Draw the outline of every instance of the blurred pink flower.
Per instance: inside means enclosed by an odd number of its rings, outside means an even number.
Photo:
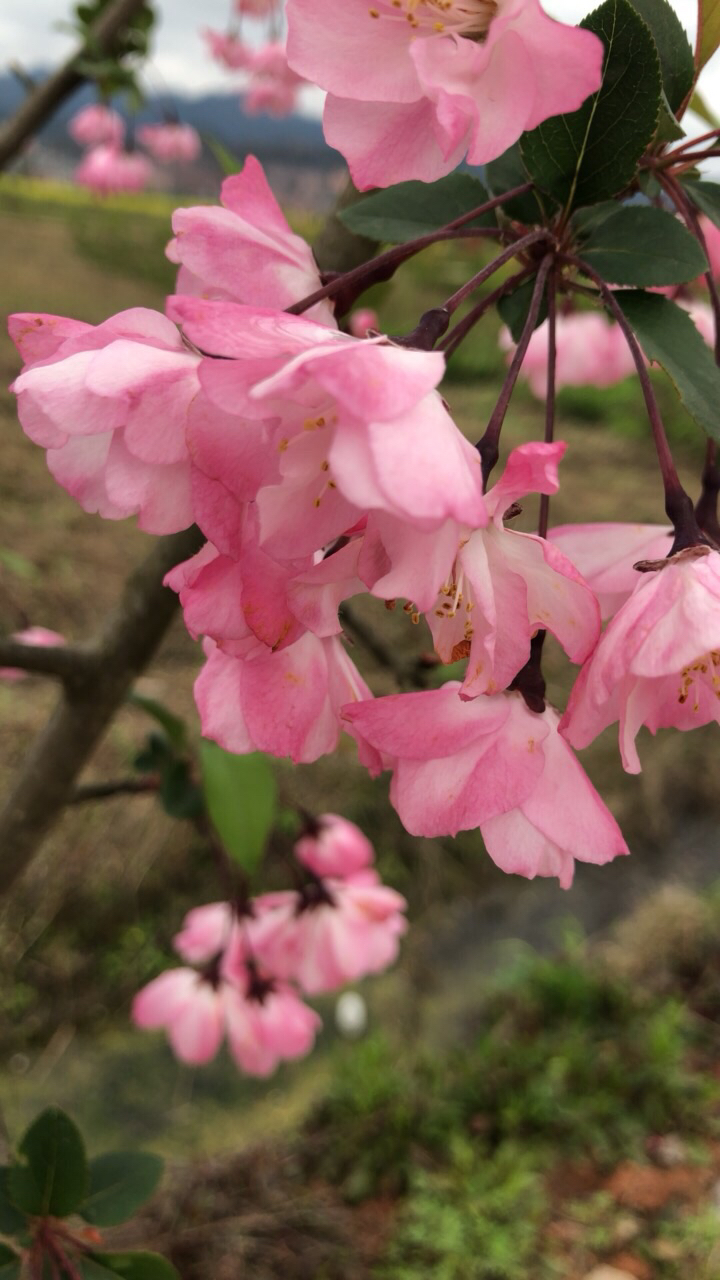
[[[205,29],[202,34],[208,45],[212,57],[217,61],[230,70],[244,70],[249,68],[252,63],[253,56],[253,50],[237,36],[215,31],[211,29]]]
[[[374,851],[370,842],[361,830],[353,823],[336,814],[323,814],[312,821],[311,828],[295,843],[294,852],[299,861],[320,877],[347,877],[367,868],[374,861]]]
[[[628,346],[618,325],[607,321],[600,312],[582,312],[556,318],[556,387],[593,385],[601,388],[613,385],[634,373],[635,365]],[[533,394],[544,400],[547,388],[548,342],[548,326],[546,321],[532,335],[520,373],[527,379]],[[516,347],[507,329],[502,329],[499,340],[502,348],[510,354]]]
[[[172,122],[161,124],[150,124],[139,127],[137,131],[138,140],[158,162],[165,163],[179,162],[190,163],[197,159],[201,151],[201,140],[196,130],[191,125]]]
[[[110,144],[116,147],[121,146],[125,136],[125,125],[123,119],[114,109],[98,103],[83,108],[70,118],[68,131],[73,139],[82,147],[93,147],[103,144]]]
[[[127,192],[139,192],[147,186],[152,176],[153,170],[150,161],[138,151],[127,152],[112,144],[102,144],[91,148],[75,171],[75,181],[100,195],[106,195]]]
[[[369,308],[361,308],[351,312],[348,321],[348,326],[350,331],[355,337],[362,338],[368,337],[369,331],[379,331],[379,323],[377,313],[373,310]]]

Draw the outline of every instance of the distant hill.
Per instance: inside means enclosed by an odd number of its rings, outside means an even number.
[[[256,154],[265,162],[318,169],[336,170],[342,163],[337,153],[325,144],[320,122],[296,115],[279,119],[264,115],[247,115],[242,111],[241,94],[228,92],[193,98],[173,94],[172,102],[182,120],[193,125],[201,134],[213,136],[241,158],[249,152]],[[83,86],[60,110],[39,135],[44,146],[74,157],[79,151],[67,134],[67,121],[80,107],[95,100],[96,95],[90,86]],[[0,73],[0,120],[12,114],[21,102],[25,91],[13,75]],[[138,123],[161,120],[168,98],[151,97],[136,118]],[[46,73],[39,71],[31,74],[39,81]],[[123,112],[122,103],[117,103],[118,109]]]

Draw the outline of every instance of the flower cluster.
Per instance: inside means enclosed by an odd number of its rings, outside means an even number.
[[[82,109],[71,118],[68,128],[72,138],[87,151],[75,172],[76,182],[102,195],[143,190],[153,177],[153,165],[147,155],[128,144],[124,120],[115,110],[102,104],[94,104]],[[198,157],[201,147],[199,135],[192,126],[175,121],[140,126],[137,131],[137,139],[153,159],[160,163],[190,163]]]
[[[133,1006],[133,1019],[140,1028],[165,1028],[175,1054],[184,1062],[201,1065],[215,1057],[225,1036],[236,1065],[249,1074],[267,1077],[281,1061],[303,1056],[311,1049],[321,1025],[320,1017],[302,1001],[300,993],[312,995],[332,991],[364,976],[384,970],[395,961],[406,924],[404,898],[381,883],[372,865],[373,847],[355,825],[332,813],[311,821],[294,849],[306,879],[301,888],[266,894],[238,903],[215,903],[191,910],[173,944],[185,967],[164,972],[136,995]]]
[[[203,35],[212,57],[228,70],[244,72],[243,108],[250,114],[261,113],[282,116],[292,113],[297,105],[298,92],[307,81],[289,65],[285,43],[278,35],[282,6],[279,0],[237,0],[235,7],[237,19],[226,32],[204,29]],[[247,19],[261,21],[267,28],[265,43],[257,47],[244,38],[241,23]]]

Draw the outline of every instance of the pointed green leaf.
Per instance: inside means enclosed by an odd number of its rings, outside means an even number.
[[[498,303],[498,311],[502,319],[507,326],[513,339],[517,343],[521,337],[528,315],[535,286],[535,276],[524,282],[511,293],[504,296]],[[539,327],[547,317],[547,296],[546,291],[543,296],[535,328]]]
[[[16,1236],[26,1228],[26,1215],[15,1206],[10,1198],[7,1183],[7,1178],[10,1171],[9,1167],[0,1167],[0,1234],[7,1236]]]
[[[641,16],[651,31],[659,56],[663,86],[671,112],[677,111],[692,88],[695,73],[693,53],[687,34],[669,0],[632,0],[633,7]]]
[[[201,762],[206,805],[209,816],[228,853],[250,876],[259,866],[274,821],[277,799],[275,778],[267,757],[260,753],[238,756],[225,751],[213,742],[203,741],[201,745]]]
[[[85,1256],[79,1260],[80,1273],[84,1280],[115,1280],[116,1273],[89,1256]]]
[[[683,184],[685,190],[695,206],[711,220],[715,225],[720,227],[720,184],[704,180],[686,179]]]
[[[84,1220],[98,1226],[112,1226],[126,1221],[152,1196],[163,1173],[163,1161],[160,1157],[147,1153],[127,1152],[112,1152],[91,1160],[89,1166],[89,1192],[79,1211]]]
[[[601,88],[574,113],[550,118],[521,139],[521,152],[526,169],[541,189],[568,207],[602,201],[625,189],[635,176],[641,156],[654,137],[658,121],[662,89],[659,59],[649,28],[627,0],[607,0],[580,25],[603,38],[606,49]]]
[[[31,1214],[50,1214],[61,1218],[73,1212],[84,1198],[87,1188],[87,1162],[82,1137],[71,1119],[62,1111],[56,1108],[49,1108],[36,1118],[25,1133],[19,1146],[19,1152],[25,1161],[8,1169],[6,1184],[11,1200],[19,1209]]]
[[[720,128],[720,120],[710,108],[701,94],[696,88],[693,93],[689,105],[690,109],[708,124],[713,129]]]
[[[111,1275],[122,1277],[122,1280],[180,1280],[178,1273],[169,1261],[160,1255],[147,1252],[133,1252],[131,1253],[96,1253],[92,1255],[94,1261],[106,1268]]]
[[[370,195],[340,212],[338,217],[351,231],[371,239],[387,243],[403,243],[433,232],[489,200],[489,193],[480,181],[467,173],[454,173],[432,184],[415,181],[401,183]],[[474,225],[495,226],[495,215],[492,211],[480,217]]]
[[[204,135],[204,139],[215,158],[221,171],[224,176],[233,176],[241,171],[244,161],[236,156],[230,149],[218,139],[209,135]]]
[[[493,195],[500,195],[529,181],[530,176],[524,165],[521,153],[520,144],[516,143],[495,160],[488,163],[485,168],[485,178]],[[543,201],[535,190],[524,195],[512,198],[501,206],[504,212],[511,218],[528,225],[544,221]]]
[[[698,0],[698,26],[695,55],[696,68],[699,73],[712,56],[720,44],[720,0]]]
[[[651,206],[637,205],[617,206],[614,213],[593,225],[579,251],[581,256],[607,280],[613,283],[640,286],[662,286],[690,281],[708,269],[705,256],[696,238],[669,212]]]
[[[163,704],[154,699],[148,698],[132,690],[128,695],[127,701],[142,710],[160,724],[170,742],[179,751],[185,746],[187,737],[187,729],[184,721],[173,713]]]
[[[686,311],[661,295],[631,290],[619,290],[615,295],[647,358],[658,363],[665,369],[675,386],[681,399],[696,422],[715,439],[720,439],[720,418],[717,411],[720,400],[720,372],[708,347]]]

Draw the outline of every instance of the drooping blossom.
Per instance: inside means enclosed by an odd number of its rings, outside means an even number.
[[[116,147],[121,147],[125,136],[125,123],[117,111],[103,104],[97,103],[83,108],[72,116],[68,124],[68,131],[73,139],[82,147],[93,147],[103,144],[110,144]]]
[[[449,521],[434,535],[420,535],[383,515],[370,516],[360,559],[360,573],[374,594],[386,599],[405,595],[428,620],[438,654],[447,663],[469,658],[462,694],[472,696],[505,688],[529,658],[531,637],[538,628],[547,628],[556,636],[574,662],[582,662],[592,650],[599,634],[600,620],[596,598],[571,562],[551,542],[504,527],[503,517],[516,501],[530,492],[555,493],[558,487],[557,465],[564,452],[565,444],[532,443],[513,449],[501,478],[484,497],[490,523],[479,529]]]
[[[236,961],[231,972],[216,971],[208,975],[187,967],[166,971],[140,991],[133,1001],[132,1016],[136,1025],[144,1029],[165,1029],[173,1051],[180,1060],[191,1065],[205,1064],[215,1057],[226,1035],[231,1056],[243,1071],[261,1077],[271,1074],[282,1060],[305,1056],[312,1047],[321,1022],[318,1015],[304,1004],[287,984],[266,978],[247,965],[241,967]]]
[[[143,308],[133,308],[94,326],[59,317],[29,314],[12,316],[9,331],[28,364],[10,388],[17,394],[19,419],[28,437],[47,450],[48,468],[61,485],[87,510],[115,520],[137,512],[140,526],[153,534],[173,532],[192,524],[190,465],[185,436],[188,411],[199,390],[197,371],[199,357],[188,350],[175,326],[162,315]]]
[[[600,85],[604,46],[592,32],[557,23],[547,16],[536,0],[379,0],[370,6],[363,0],[287,0],[288,59],[296,72],[329,92],[324,114],[325,138],[345,156],[357,187],[387,186],[409,178],[431,182],[452,170],[466,157],[470,164],[483,164],[502,154],[526,131],[553,115],[575,111]]]
[[[639,575],[638,586],[612,619],[575,684],[560,729],[575,748],[585,747],[607,726],[619,720],[620,751],[625,769],[633,774],[642,771],[635,740],[643,723],[654,733],[659,729],[673,726],[685,731],[713,721],[720,723],[720,552],[702,546],[690,548],[660,562],[655,569]]]
[[[669,554],[674,534],[671,526],[601,522],[597,523],[557,526],[549,530],[548,537],[576,567],[597,597],[603,619],[612,617],[639,584],[640,576],[634,568],[635,563],[644,560],[658,560]]]
[[[479,828],[491,858],[505,871],[526,876],[557,876],[563,888],[571,884],[575,860],[602,864],[628,851],[617,825],[564,740],[557,734],[559,716],[550,706],[541,714],[529,711],[519,692],[462,700],[459,683],[451,681],[438,690],[383,697],[342,710],[353,733],[386,758],[392,771],[390,798],[408,832],[421,836],[455,835],[458,831]]]
[[[360,308],[351,312],[348,321],[348,326],[350,331],[355,337],[362,338],[369,336],[370,331],[379,331],[379,323],[377,313],[370,308]]]
[[[65,637],[56,631],[40,626],[31,626],[11,635],[12,640],[31,646],[44,647],[52,647],[65,644]],[[19,668],[4,667],[0,669],[0,680],[9,683],[15,683],[24,679],[28,676],[28,672]]]
[[[175,162],[190,163],[197,159],[201,151],[201,142],[199,134],[191,125],[177,122],[167,122],[160,124],[151,124],[140,126],[137,131],[138,140],[159,163],[170,163]]]
[[[284,42],[273,42],[254,52],[248,67],[250,77],[244,99],[245,110],[251,114],[264,113],[280,116],[291,114],[296,105],[298,92],[305,82],[289,65]]]
[[[609,321],[601,313],[593,311],[559,315],[556,321],[556,387],[575,386],[609,387],[635,373],[635,365],[629,348],[618,325]],[[532,335],[521,369],[521,376],[526,378],[534,395],[544,400],[547,388],[548,344],[548,324],[546,320]],[[507,329],[500,332],[500,346],[510,354],[515,346]]]
[[[455,426],[435,389],[445,368],[442,354],[397,347],[383,338],[360,340],[299,317],[218,301],[176,296],[168,302],[168,313],[180,323],[188,337],[203,350],[226,359],[205,359],[200,366],[201,384],[210,401],[223,411],[266,421],[279,464],[280,480],[259,490],[260,543],[269,555],[283,559],[315,553],[354,526],[369,509],[390,512],[418,529],[436,530],[449,516],[476,525],[486,520],[478,455]]]
[[[141,191],[147,186],[152,177],[153,170],[150,161],[139,151],[126,151],[113,144],[106,143],[96,146],[89,150],[75,171],[75,181],[100,195],[106,195]]]
[[[254,934],[254,945],[263,964],[272,972],[296,982],[304,992],[312,995],[334,990],[348,982],[384,970],[395,962],[407,924],[404,914],[407,904],[400,894],[382,883],[374,869],[367,868],[350,875],[324,877],[298,893],[287,891],[282,902],[278,893],[275,907],[264,914]]]
[[[219,32],[211,29],[204,29],[202,34],[207,43],[211,56],[218,62],[229,70],[246,70],[251,66],[253,57],[253,50],[235,34]]]
[[[168,258],[180,265],[177,293],[225,299],[281,310],[320,289],[322,281],[312,251],[304,240],[292,232],[273,194],[260,164],[254,156],[248,156],[241,172],[224,180],[221,191],[221,206],[202,206],[175,210],[172,223],[175,236],[167,248]],[[308,313],[310,318],[334,326],[333,304],[325,299]]]
[[[347,877],[367,868],[375,858],[371,843],[358,826],[336,814],[322,814],[311,822],[308,829],[295,844],[294,851],[299,861],[320,877]]]

